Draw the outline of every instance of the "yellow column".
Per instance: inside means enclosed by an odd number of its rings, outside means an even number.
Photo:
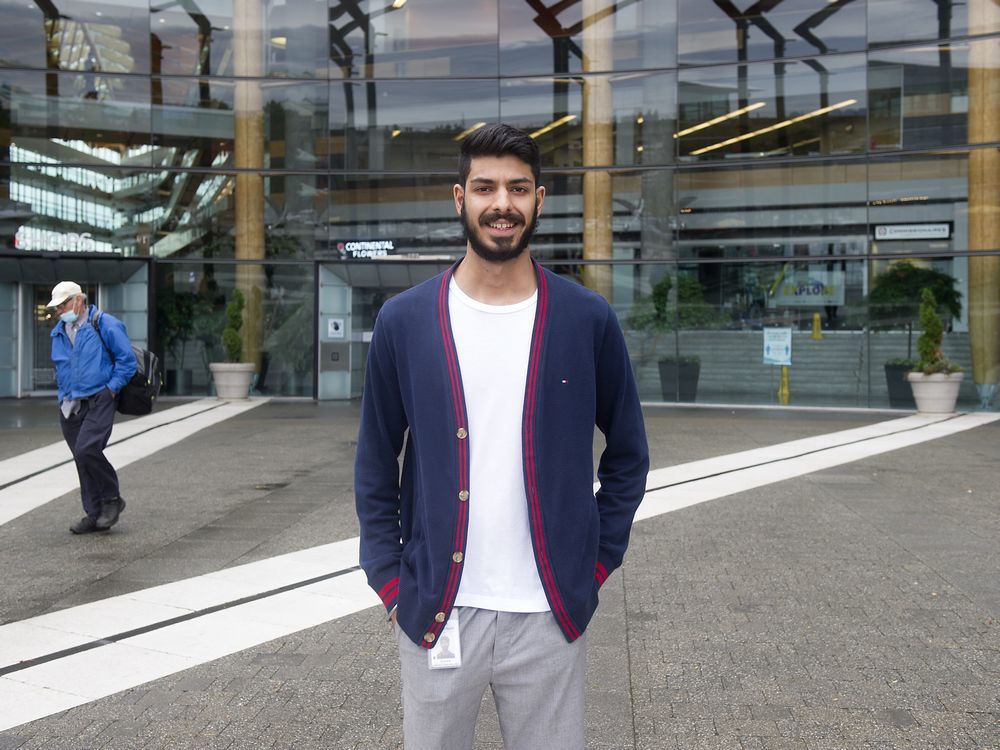
[[[264,74],[263,8],[260,0],[233,0],[233,68],[235,76],[234,165],[239,171],[235,178],[234,208],[235,218],[235,257],[239,260],[263,260],[265,256],[264,227],[264,194],[262,170],[264,166],[264,120],[263,97],[259,80]],[[256,264],[236,266],[236,285],[244,294],[246,300],[243,329],[243,361],[254,363],[260,372],[263,331],[262,295],[264,284],[263,266]]]
[[[604,75],[584,77],[582,102],[583,110],[583,164],[588,167],[605,166],[613,164],[613,101],[610,80]],[[583,182],[583,256],[585,260],[612,259],[612,178],[606,170],[586,172]],[[608,72],[612,67],[612,15],[601,15],[607,10],[608,0],[583,0],[583,68],[585,72]],[[604,265],[584,266],[583,284],[611,300],[612,295],[611,268]]]
[[[1000,379],[1000,257],[993,255],[971,255],[969,259],[969,288],[968,307],[973,376],[985,405],[993,396]],[[968,223],[969,247],[971,251],[1000,248],[1000,153],[996,148],[974,149],[970,150],[968,168]],[[1000,47],[995,40],[970,43],[968,82],[969,90],[968,143],[973,144],[1000,140]],[[975,34],[1000,31],[1000,6],[991,0],[969,0],[969,32]]]

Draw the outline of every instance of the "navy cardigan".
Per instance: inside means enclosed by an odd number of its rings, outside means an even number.
[[[598,604],[598,588],[623,559],[636,509],[643,497],[648,466],[648,452],[639,400],[623,336],[615,314],[603,297],[536,266],[538,300],[531,344],[522,420],[523,471],[535,561],[551,610],[568,641],[573,641],[585,630]],[[355,496],[360,525],[360,564],[388,611],[397,606],[397,623],[413,642],[431,648],[451,613],[462,573],[470,504],[468,432],[461,375],[449,317],[449,282],[456,267],[389,300],[379,312],[369,351],[355,468]],[[595,424],[607,438],[597,474],[601,490],[593,492],[593,440]],[[402,473],[397,460],[403,451]]]

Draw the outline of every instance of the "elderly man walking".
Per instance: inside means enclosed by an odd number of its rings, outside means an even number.
[[[52,357],[56,373],[62,433],[72,452],[78,473],[85,516],[69,528],[73,534],[81,534],[108,530],[117,523],[126,502],[120,496],[118,475],[104,454],[112,430],[119,392],[136,372],[137,364],[124,324],[109,314],[101,313],[95,329],[96,306],[87,304],[87,299],[78,283],[64,280],[54,287],[48,307],[53,308],[60,319],[52,331]]]

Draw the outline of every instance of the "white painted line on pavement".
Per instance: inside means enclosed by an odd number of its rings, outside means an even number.
[[[144,632],[0,675],[0,731],[133,687],[224,656],[380,604],[356,566],[358,539],[354,538],[240,566],[0,626],[0,670],[28,660],[148,626]],[[913,417],[652,471],[648,491],[635,520],[645,519],[705,501],[971,429],[1000,419],[1000,414],[964,414],[953,418],[935,419]],[[175,612],[195,613],[213,607],[221,608],[175,623],[156,627]],[[268,592],[325,575],[326,579],[267,596]],[[257,593],[263,596],[242,604],[237,601]]]
[[[213,399],[209,401],[209,408],[193,409],[190,403],[152,414],[141,419],[157,418],[148,424],[131,427],[140,419],[123,424],[122,433],[134,434],[155,426],[140,439],[124,440],[108,447],[104,453],[114,466],[118,469],[178,442],[198,431],[266,403],[267,399],[255,399],[244,401],[223,402],[216,407],[219,402]],[[6,523],[79,487],[79,480],[75,465],[71,461],[36,473],[0,491],[0,524]],[[182,409],[182,415],[192,412],[178,421],[168,423],[167,417],[176,409]],[[56,456],[54,445],[39,450],[46,452],[44,456]],[[3,462],[17,461],[17,457]],[[53,463],[65,461],[65,457]],[[118,430],[116,426],[113,438]]]
[[[747,464],[743,459],[732,461],[738,454],[722,457],[712,472],[712,460],[695,462],[702,465],[701,478],[692,477],[688,464],[655,471],[658,482],[648,484],[648,489],[634,519],[638,521],[707,501],[928,441],[987,424],[1000,419],[998,413],[974,413],[945,418],[915,416],[880,424],[782,444],[750,452],[756,454],[760,460],[756,465]],[[897,432],[874,429],[892,424],[896,426]],[[839,435],[849,439],[835,442],[829,438]]]
[[[46,446],[0,461],[0,486],[6,485],[66,462],[72,460],[72,455],[66,442],[62,440]],[[206,398],[155,411],[146,416],[115,423],[109,445],[129,438],[143,431],[174,421],[187,418],[195,414],[218,407],[226,402]],[[53,400],[51,413],[53,425],[58,425],[58,407]]]

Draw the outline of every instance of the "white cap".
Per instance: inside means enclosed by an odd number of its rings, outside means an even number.
[[[52,289],[52,298],[46,307],[56,307],[60,305],[69,298],[83,293],[81,287],[76,282],[68,281],[64,281],[59,283]]]

